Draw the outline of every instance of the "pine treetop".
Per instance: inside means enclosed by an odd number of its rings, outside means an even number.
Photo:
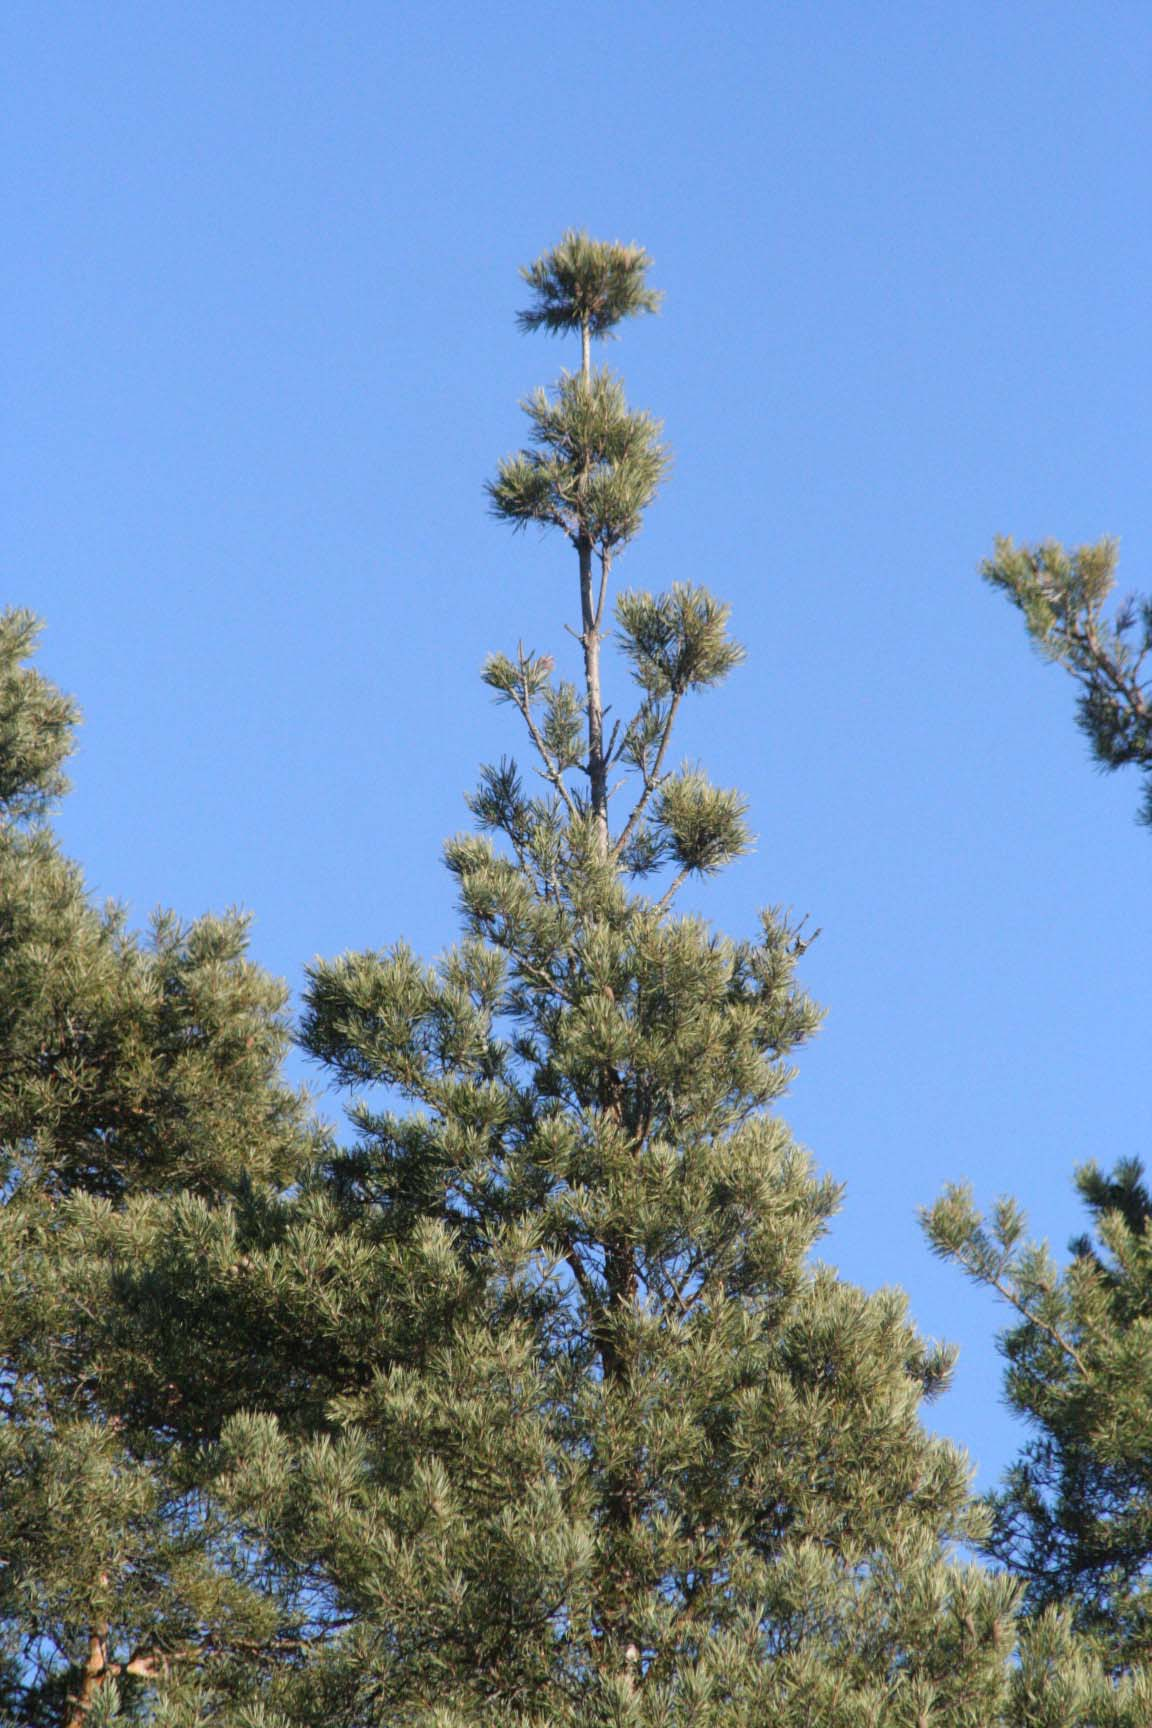
[[[598,338],[609,335],[624,318],[658,311],[663,295],[647,286],[646,275],[652,261],[640,245],[592,240],[584,230],[567,230],[558,245],[521,270],[521,275],[533,291],[532,304],[517,315],[520,327],[529,332],[541,329],[558,335],[576,329]]]

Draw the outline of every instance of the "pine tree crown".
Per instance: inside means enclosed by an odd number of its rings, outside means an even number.
[[[532,428],[530,446],[502,460],[487,490],[493,514],[520,531],[532,523],[562,532],[579,553],[584,687],[556,677],[554,657],[524,651],[490,656],[482,675],[497,697],[519,709],[557,808],[549,815],[540,800],[526,800],[514,765],[487,772],[471,807],[489,831],[502,829],[521,858],[543,844],[552,870],[565,845],[557,818],[563,812],[570,842],[588,818],[598,853],[636,879],[670,866],[676,873],[661,906],[668,907],[680,883],[692,874],[708,874],[749,849],[745,802],[735,791],[713,788],[699,766],[668,767],[671,734],[684,696],[718,684],[743,660],[743,649],[728,634],[729,609],[698,584],[676,583],[664,594],[625,590],[615,602],[615,640],[643,693],[639,708],[607,729],[599,656],[607,634],[608,582],[615,557],[634,539],[670,465],[661,425],[648,412],[629,409],[620,380],[588,363],[589,306],[613,307],[615,320],[638,310],[653,310],[658,297],[646,284],[647,253],[571,234],[524,272],[542,297],[535,312],[521,315],[522,328],[581,329],[586,359],[580,373],[564,373],[552,392],[539,388],[521,403]],[[632,807],[613,835],[608,803],[630,778],[636,790]],[[618,766],[625,779],[612,788],[608,776]]]
[[[607,337],[624,318],[658,311],[663,296],[646,285],[645,277],[651,261],[647,251],[638,245],[592,240],[584,230],[567,230],[558,245],[521,270],[521,276],[534,292],[532,304],[518,314],[518,323],[525,332],[542,329],[555,334],[584,329],[597,338]]]

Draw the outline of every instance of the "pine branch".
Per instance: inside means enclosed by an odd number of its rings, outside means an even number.
[[[524,669],[524,657],[521,647],[519,663],[522,675],[521,691],[512,691],[513,701],[522,715],[533,743],[545,765],[541,775],[556,789],[572,819],[576,819],[577,811],[560,769],[548,748],[531,711],[527,673]]]
[[[1145,691],[1138,678],[1148,649],[1144,649],[1133,660],[1131,673],[1126,675],[1120,662],[1110,655],[1101,642],[1097,619],[1090,613],[1082,624],[1079,619],[1073,618],[1068,625],[1068,633],[1071,639],[1080,646],[1084,655],[1095,670],[1111,688],[1114,694],[1131,712],[1138,721],[1147,721],[1152,715],[1152,709]]]
[[[679,872],[656,904],[656,913],[661,914],[668,910],[677,893],[689,876],[690,872],[686,867]]]
[[[654,793],[659,789],[664,764],[683,690],[678,688],[672,695],[659,744],[651,770],[645,768],[643,772],[643,790],[624,828],[613,847],[613,856],[618,858],[634,833]]]
[[[979,1281],[987,1283],[1029,1324],[1047,1336],[1073,1363],[1086,1380],[1091,1376],[1086,1362],[1069,1340],[1053,1325],[1036,1312],[1001,1275],[987,1268],[979,1268],[960,1250],[956,1256],[964,1270]]]
[[[974,1207],[969,1189],[951,1184],[936,1205],[920,1213],[930,1246],[941,1258],[954,1260],[973,1281],[995,1290],[1025,1321],[1051,1340],[1087,1380],[1090,1376],[1089,1366],[1071,1342],[1020,1294],[1015,1249],[1024,1226],[1022,1215],[1015,1203],[1003,1198],[996,1207],[996,1242],[990,1238],[988,1228]]]

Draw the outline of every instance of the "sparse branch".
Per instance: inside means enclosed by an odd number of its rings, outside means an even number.
[[[685,1294],[698,1276],[700,1265],[699,1256],[694,1256],[687,1269],[678,1280],[669,1279],[669,1288],[671,1297],[674,1301],[681,1318],[686,1317],[699,1300],[703,1288],[699,1284],[690,1297]]]
[[[663,913],[669,908],[678,892],[691,873],[686,867],[680,871],[675,877],[656,904],[657,913]]]
[[[995,555],[982,566],[984,578],[1007,594],[1023,615],[1030,637],[1045,658],[1065,666],[1080,686],[1079,723],[1097,760],[1110,770],[1135,764],[1147,778],[1141,821],[1152,824],[1152,688],[1144,680],[1144,667],[1152,645],[1152,603],[1128,599],[1110,619],[1105,612],[1115,588],[1118,547],[1113,539],[1068,549],[1053,540],[1022,548],[1005,538],[996,542]]]
[[[545,969],[541,967],[526,954],[521,946],[515,943],[509,931],[504,928],[499,918],[494,917],[483,920],[488,933],[518,968],[548,994],[555,994],[570,1005],[574,1002],[571,992]]]
[[[582,1297],[590,1311],[598,1304],[597,1293],[579,1252],[577,1245],[569,1239],[565,1247],[563,1259],[571,1272]]]
[[[938,1256],[954,1261],[975,1282],[992,1289],[1029,1324],[1050,1339],[1087,1379],[1089,1367],[1074,1345],[1021,1294],[1016,1246],[1025,1223],[1015,1203],[1005,1198],[996,1203],[994,1237],[974,1206],[969,1190],[953,1184],[937,1202],[921,1214],[929,1245]]]
[[[562,771],[549,749],[542,735],[532,712],[527,674],[524,670],[524,660],[521,652],[520,665],[522,680],[520,688],[512,692],[512,700],[522,716],[534,746],[544,764],[542,775],[555,789],[562,800],[570,817],[574,819],[577,813],[575,804],[564,780]]]
[[[573,998],[570,992],[550,974],[538,966],[519,950],[509,946],[507,950],[510,957],[520,969],[534,979],[536,983],[547,991],[558,996],[572,1006]]]
[[[1145,691],[1139,680],[1139,673],[1147,653],[1146,648],[1133,658],[1131,671],[1127,676],[1119,661],[1108,652],[1101,641],[1096,617],[1089,614],[1085,622],[1073,619],[1069,626],[1069,634],[1081,647],[1085,658],[1090,662],[1092,670],[1110,686],[1113,694],[1129,708],[1134,718],[1144,722],[1152,716],[1152,707]]]
[[[1089,1378],[1088,1364],[1067,1338],[1053,1325],[1036,1312],[1003,1276],[989,1268],[977,1265],[960,1249],[954,1251],[958,1262],[969,1275],[993,1289],[1029,1324],[1047,1336],[1073,1363],[1082,1376]]]
[[[678,689],[673,693],[652,766],[644,770],[642,791],[622,831],[613,846],[613,856],[619,858],[636,829],[653,795],[659,788],[666,756],[683,691]]]

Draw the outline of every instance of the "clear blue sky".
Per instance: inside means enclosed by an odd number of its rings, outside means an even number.
[[[489,648],[568,648],[574,576],[561,548],[510,537],[486,516],[481,483],[522,434],[516,399],[575,355],[514,330],[518,267],[573,225],[647,245],[667,306],[613,349],[634,401],[664,416],[677,468],[620,575],[637,586],[703,579],[731,601],[750,662],[686,720],[681,747],[751,795],[759,849],[699,901],[728,930],[749,930],[759,903],[788,903],[823,927],[805,976],[830,1013],[787,1104],[792,1123],[848,1192],[827,1253],[858,1281],[902,1283],[922,1326],[963,1346],[956,1388],[934,1414],[994,1479],[1019,1437],[999,1405],[995,1307],[929,1258],[913,1215],[950,1178],[970,1178],[982,1200],[1011,1188],[1058,1247],[1080,1223],[1068,1183],[1075,1162],[1143,1151],[1149,1143],[1152,835],[1135,827],[1136,785],[1095,775],[1073,724],[1071,684],[1030,657],[1019,621],[975,574],[995,535],[1121,538],[1126,580],[1152,588],[1149,470],[1152,14],[1145,3],[739,3],[429,4],[7,0],[0,18],[5,596],[46,616],[45,669],[79,695],[87,717],[63,834],[98,894],[193,912],[239,901],[255,913],[255,955],[297,985],[307,958],[405,937],[432,954],[453,936],[452,891],[436,860],[479,762],[512,748],[515,736],[474,675]]]

